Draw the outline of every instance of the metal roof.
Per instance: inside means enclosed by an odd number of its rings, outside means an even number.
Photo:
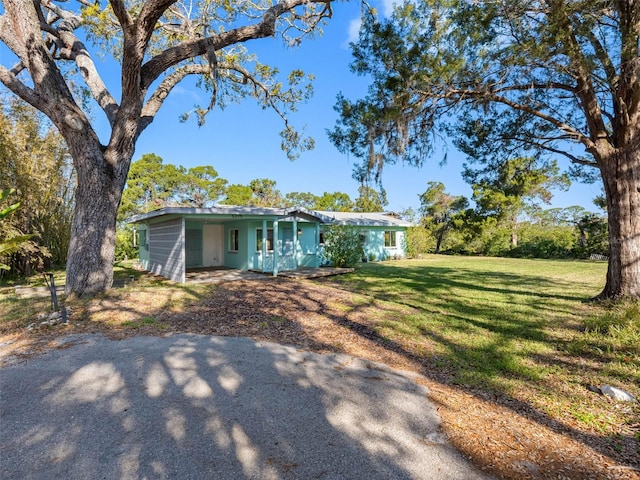
[[[367,213],[351,212],[315,211],[299,208],[276,208],[245,206],[216,205],[209,208],[179,207],[167,207],[131,217],[127,223],[140,223],[155,218],[172,215],[185,216],[241,216],[254,217],[266,216],[281,219],[297,217],[309,221],[316,220],[321,223],[358,226],[411,227],[412,223],[396,218],[392,214],[383,212]]]
[[[358,226],[378,226],[401,227],[412,227],[412,223],[398,218],[387,212],[375,212],[369,213],[351,212],[314,211],[323,219],[324,223]]]

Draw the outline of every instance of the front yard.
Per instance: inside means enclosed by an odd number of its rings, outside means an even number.
[[[430,256],[425,259],[364,264],[352,274],[319,280],[262,279],[221,284],[179,286],[142,275],[128,286],[91,301],[77,301],[66,304],[71,310],[70,324],[26,330],[49,305],[49,299],[17,299],[10,288],[0,289],[0,335],[6,361],[46,347],[56,335],[98,331],[115,338],[132,335],[169,335],[174,332],[243,336],[295,345],[318,352],[342,352],[422,373],[443,421],[443,427],[456,447],[487,471],[504,478],[640,478],[640,405],[614,402],[586,388],[605,384],[621,387],[640,399],[640,305],[629,304],[611,309],[585,301],[603,288],[606,263]]]

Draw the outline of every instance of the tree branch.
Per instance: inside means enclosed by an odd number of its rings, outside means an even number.
[[[210,69],[207,65],[195,64],[191,64],[183,67],[175,71],[164,79],[144,106],[141,117],[141,131],[150,124],[162,105],[164,101],[174,87],[188,75],[206,75],[210,73]],[[258,98],[262,97],[263,101],[269,105],[281,118],[285,122],[285,127],[289,127],[289,122],[284,113],[274,101],[274,97],[270,92],[268,87],[252,75],[250,71],[238,65],[223,62],[218,64],[218,69],[237,72],[241,75],[242,79],[236,79],[230,78],[230,80],[239,83],[246,83],[246,81],[250,81],[254,88],[254,92]],[[213,108],[211,103],[209,107],[203,114],[204,116]]]
[[[601,110],[589,72],[588,63],[584,56],[583,52],[575,35],[575,30],[570,18],[563,13],[564,5],[559,5],[557,0],[546,0],[550,11],[549,15],[556,11],[559,15],[558,28],[563,32],[566,44],[563,44],[563,48],[567,56],[571,61],[570,65],[575,69],[576,73],[577,89],[577,95],[582,104],[586,122],[590,132],[592,139],[608,138],[608,133],[602,115]]]
[[[549,82],[547,83],[539,83],[517,84],[506,86],[499,88],[491,90],[494,93],[499,93],[513,91],[524,91],[532,89],[535,90],[562,90],[567,91],[575,95],[577,92],[575,87],[565,84],[557,82]]]
[[[284,0],[270,7],[262,16],[260,21],[255,24],[239,27],[216,35],[184,42],[174,47],[169,48],[152,58],[143,65],[141,72],[142,89],[148,88],[163,72],[185,60],[205,54],[208,48],[218,50],[233,44],[241,43],[253,39],[262,38],[275,35],[275,23],[285,12],[290,11],[299,6],[318,3],[328,3],[336,0]]]
[[[136,26],[143,35],[145,50],[152,35],[157,22],[163,14],[172,4],[176,3],[176,0],[147,0],[144,4],[142,9],[136,21]]]
[[[120,25],[123,30],[129,30],[133,24],[133,20],[131,18],[129,14],[126,6],[123,0],[108,0],[116,17]]]
[[[42,100],[34,90],[28,87],[18,80],[16,76],[8,69],[2,65],[0,65],[0,82],[11,91],[19,97],[26,101],[37,109],[41,108]]]
[[[504,104],[516,110],[524,112],[546,121],[561,131],[566,133],[571,138],[581,143],[589,150],[595,149],[595,144],[591,139],[569,125],[528,105],[520,104],[502,96],[489,92],[473,90],[468,90],[452,89],[443,94],[434,95],[427,92],[421,92],[426,97],[438,98],[444,100],[450,100],[459,101],[464,101],[470,99],[477,99]]]
[[[63,10],[53,4],[48,0],[44,0],[43,5],[53,11],[61,21],[60,25],[54,32],[60,40],[64,48],[68,49],[69,54],[65,57],[76,62],[80,73],[91,92],[93,97],[104,111],[111,126],[113,126],[116,119],[118,104],[108,90],[95,66],[91,57],[83,42],[79,40],[73,31],[81,24],[81,19],[75,14],[71,12]]]

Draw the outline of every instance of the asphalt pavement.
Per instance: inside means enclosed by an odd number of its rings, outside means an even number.
[[[0,478],[7,479],[435,479],[488,479],[449,445],[440,430],[435,407],[428,401],[426,389],[414,382],[415,376],[346,355],[320,355],[290,347],[247,339],[180,334],[167,337],[135,337],[115,342],[98,335],[67,336],[60,346],[44,354],[0,369]]]

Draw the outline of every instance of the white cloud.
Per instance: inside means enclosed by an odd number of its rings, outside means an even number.
[[[201,97],[194,88],[188,89],[181,85],[176,85],[170,92],[175,96],[188,96],[193,100],[197,102],[202,101]]]
[[[397,0],[381,0],[382,6],[382,13],[385,17],[389,17],[392,14],[394,6],[398,3]]]
[[[348,37],[345,43],[345,46],[348,46],[349,43],[357,41],[359,32],[362,22],[360,17],[353,19],[349,22],[348,33]]]

